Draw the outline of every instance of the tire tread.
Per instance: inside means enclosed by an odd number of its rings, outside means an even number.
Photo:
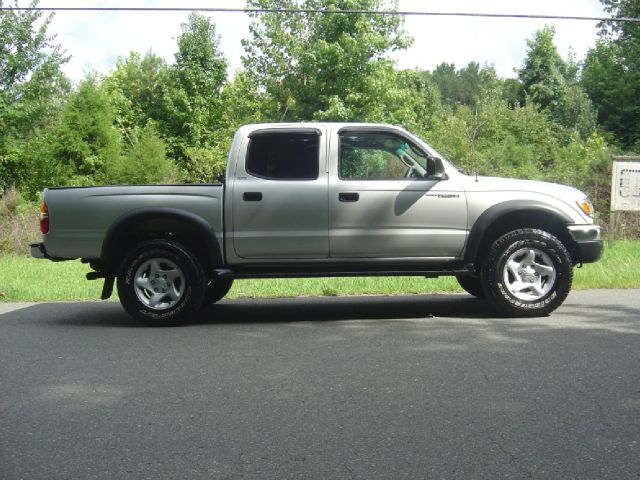
[[[561,241],[550,233],[543,230],[532,228],[521,228],[509,232],[497,239],[492,245],[481,269],[481,277],[487,296],[501,314],[514,317],[525,317],[546,316],[557,308],[563,303],[571,289],[573,274],[571,257],[567,249]],[[525,302],[514,298],[507,293],[499,278],[500,263],[509,253],[527,245],[534,246],[543,250],[551,257],[555,264],[556,272],[556,284],[550,294],[535,302]]]
[[[182,324],[199,310],[203,303],[205,292],[205,276],[201,265],[197,258],[185,247],[181,243],[168,239],[154,239],[141,242],[133,247],[124,258],[119,268],[117,280],[117,288],[120,301],[125,310],[133,317],[151,326],[174,326]],[[176,307],[165,311],[155,311],[142,304],[137,298],[133,288],[133,276],[136,268],[141,262],[153,257],[167,257],[179,264],[188,280],[184,299],[180,301]]]

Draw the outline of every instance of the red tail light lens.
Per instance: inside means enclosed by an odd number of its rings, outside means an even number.
[[[49,229],[49,216],[47,204],[43,202],[40,206],[40,229],[41,233],[45,234],[48,233]]]

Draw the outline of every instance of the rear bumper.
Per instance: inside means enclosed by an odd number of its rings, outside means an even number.
[[[30,245],[30,256],[34,258],[41,259],[49,258],[44,247],[44,243],[34,243]]]
[[[30,245],[30,256],[34,258],[41,259],[47,259],[55,262],[68,260],[70,260],[66,258],[54,257],[49,255],[43,243],[34,243]]]

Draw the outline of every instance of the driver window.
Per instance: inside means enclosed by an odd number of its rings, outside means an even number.
[[[384,132],[343,132],[340,136],[340,152],[339,171],[341,179],[370,180],[388,180],[414,178],[421,178],[427,175],[427,158],[425,154],[405,139],[392,133]]]

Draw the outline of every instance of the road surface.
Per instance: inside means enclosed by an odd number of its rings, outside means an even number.
[[[56,480],[61,479],[488,479],[640,479],[640,290],[593,290],[572,293],[564,305],[550,317],[533,319],[496,319],[484,303],[466,295],[230,300],[208,309],[188,327],[153,329],[135,324],[115,302],[0,304],[0,479]]]

